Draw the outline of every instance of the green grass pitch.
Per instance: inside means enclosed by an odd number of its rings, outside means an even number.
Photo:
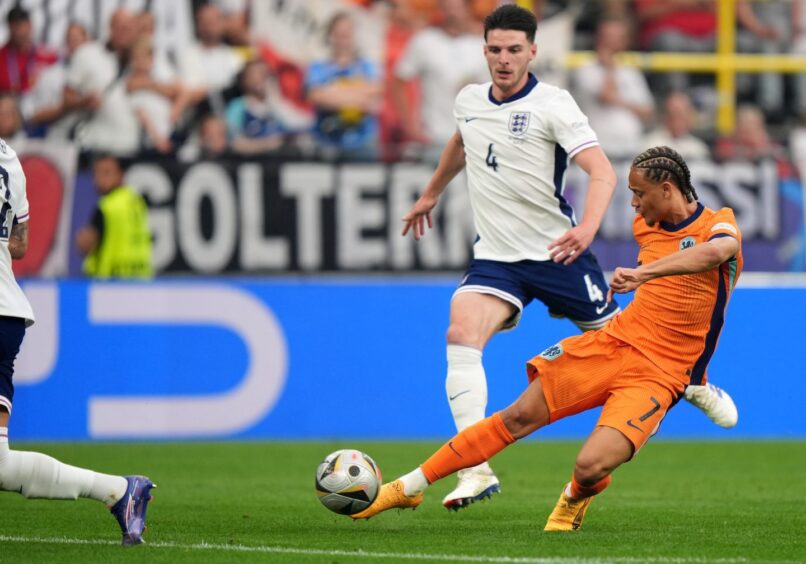
[[[591,506],[582,530],[574,533],[543,533],[542,527],[570,473],[580,442],[543,442],[530,440],[510,447],[492,461],[502,483],[503,493],[458,513],[446,511],[439,502],[455,483],[453,477],[438,483],[428,490],[424,504],[415,511],[393,511],[361,523],[329,512],[318,502],[313,489],[315,467],[325,455],[338,448],[359,448],[374,457],[388,480],[412,469],[439,445],[427,442],[277,442],[122,444],[40,444],[14,445],[50,454],[70,463],[114,473],[146,472],[159,486],[149,512],[147,546],[120,548],[117,524],[99,503],[84,500],[69,502],[26,500],[15,493],[0,493],[0,562],[171,562],[287,562],[292,563],[495,562],[499,563],[805,561],[806,553],[806,442],[696,442],[652,441],[633,461],[616,471],[612,485]]]

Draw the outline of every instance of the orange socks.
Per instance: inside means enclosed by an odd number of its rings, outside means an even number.
[[[491,458],[515,440],[507,429],[499,413],[497,413],[465,429],[444,445],[426,461],[420,467],[430,484],[461,469],[472,467]]]
[[[584,486],[578,483],[575,477],[572,477],[570,488],[570,497],[576,500],[593,496],[598,494],[606,488],[610,484],[612,477],[608,475],[592,486]]]

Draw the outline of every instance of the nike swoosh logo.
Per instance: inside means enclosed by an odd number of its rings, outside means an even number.
[[[453,396],[449,396],[449,401],[452,401],[462,395],[470,392],[471,390],[469,389],[464,391],[463,391]]]
[[[463,458],[461,454],[453,447],[452,442],[451,440],[448,444],[449,448],[460,458]]]
[[[475,117],[466,117],[465,120],[466,123],[468,123],[479,118]]]
[[[627,425],[632,427],[640,431],[644,431],[642,429],[633,423],[631,419],[627,421]]]
[[[596,307],[596,314],[599,315],[604,312],[607,308],[609,304],[606,304],[600,307]]]

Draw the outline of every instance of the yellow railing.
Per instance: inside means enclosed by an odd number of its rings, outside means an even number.
[[[719,133],[728,133],[733,131],[735,124],[736,94],[736,76],[738,72],[755,73],[768,72],[791,73],[806,72],[806,57],[790,55],[766,55],[738,54],[735,49],[736,33],[735,0],[718,0],[718,24],[716,53],[663,53],[625,52],[616,57],[623,64],[654,72],[682,71],[696,73],[713,73],[716,78],[717,102],[717,116],[716,125]],[[567,66],[572,70],[595,59],[595,54],[591,51],[579,51],[569,53],[566,59]]]

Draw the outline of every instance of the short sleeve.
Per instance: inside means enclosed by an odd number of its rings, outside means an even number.
[[[732,237],[741,242],[741,233],[735,218],[734,212],[729,208],[721,208],[711,219],[706,238],[708,241],[722,237]]]
[[[29,204],[27,197],[26,179],[18,160],[16,167],[9,168],[9,203],[17,223],[22,223],[29,220]]]
[[[581,151],[599,144],[596,134],[590,126],[587,117],[567,91],[561,90],[557,97],[552,101],[551,107],[547,114],[550,128],[554,135],[556,141],[563,147],[570,158],[574,156]]]

